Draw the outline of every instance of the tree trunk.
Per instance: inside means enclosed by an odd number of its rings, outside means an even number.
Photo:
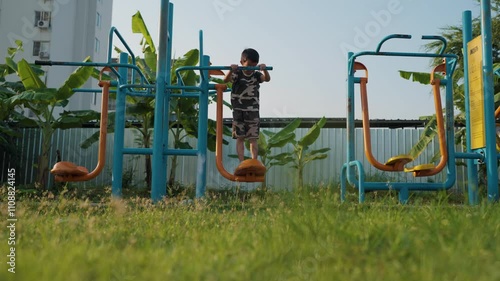
[[[265,179],[264,177],[264,181],[263,181],[261,186],[263,191],[267,191],[266,177]]]
[[[303,188],[303,167],[299,166],[297,170],[298,175],[297,173],[298,178],[297,183],[298,181],[298,190],[302,190]]]
[[[145,155],[145,175],[146,173],[145,180],[146,184],[148,189],[151,189],[152,174],[152,170],[151,155]]]
[[[38,158],[37,177],[36,181],[39,185],[42,190],[47,190],[49,171],[49,156],[51,148],[51,140],[52,132],[46,132],[42,134],[42,149],[40,154]]]
[[[169,179],[167,185],[167,189],[170,191],[174,191],[172,190],[175,186],[176,171],[177,163],[177,157],[175,154],[172,158],[170,169]]]
[[[261,186],[263,191],[267,191],[266,177],[268,169],[269,169],[265,163],[266,163],[267,158],[265,156],[261,156],[262,164],[266,166],[266,174],[264,176],[264,181],[263,181]]]
[[[152,168],[151,155],[145,155],[145,179],[146,185],[148,189],[151,189],[152,175]],[[146,121],[145,124],[145,133],[143,139],[143,144],[144,148],[150,148],[150,142],[151,136],[149,132],[149,125]],[[144,120],[148,120],[145,117]]]

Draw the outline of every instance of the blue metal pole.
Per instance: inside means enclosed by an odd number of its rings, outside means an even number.
[[[118,86],[116,92],[116,103],[115,124],[114,137],[113,156],[112,179],[112,197],[122,197],[122,185],[123,163],[124,138],[125,126],[126,89],[125,90]],[[127,77],[128,68],[120,67],[119,70],[119,84],[127,84]],[[120,53],[120,63],[128,63],[128,53]]]
[[[167,46],[166,44],[167,52],[165,64],[166,65],[165,80],[165,94],[164,111],[167,116],[167,121],[163,123],[163,130],[164,134],[163,139],[163,147],[168,149],[162,153],[166,154],[162,159],[163,170],[167,171],[167,167],[168,155],[173,155],[167,151],[169,151],[168,146],[170,123],[170,102],[172,94],[171,84],[171,80],[172,58],[172,52],[173,30],[173,15],[174,7],[173,3],[169,3],[168,7],[168,29]],[[165,183],[167,183],[167,173],[165,171]]]
[[[468,59],[467,43],[472,40],[472,20],[471,11],[464,11],[462,16],[463,28],[463,55],[464,77],[465,112],[466,120],[466,141],[467,153],[472,153],[471,144],[472,146],[471,137],[470,103],[469,81],[468,68],[469,68]],[[477,160],[473,159],[469,159],[466,161],[467,165],[468,193],[469,204],[474,205],[478,204],[478,183]]]
[[[355,160],[355,139],[354,135],[355,131],[355,118],[354,95],[354,62],[355,58],[353,57],[354,53],[350,52],[348,54],[348,66],[347,89],[347,103],[346,107],[347,111],[346,127],[347,131],[347,167],[347,177],[348,181],[352,183],[356,181],[353,171],[353,169],[349,163]]]
[[[455,145],[454,116],[454,108],[453,85],[453,74],[456,63],[456,58],[446,58],[446,81],[443,81],[446,83],[445,102],[445,112],[446,144],[448,153],[447,166],[447,178],[446,182],[447,184],[446,189],[452,186],[456,181],[456,168]]]
[[[484,107],[486,139],[486,146],[485,151],[486,157],[487,179],[488,201],[493,202],[499,200],[497,155],[496,146],[496,133],[494,100],[493,79],[492,37],[491,18],[491,0],[481,0],[481,26],[483,58]]]
[[[165,87],[168,82],[166,79],[166,73],[171,71],[167,67],[167,61],[171,61],[168,55],[167,46],[170,34],[168,25],[169,21],[169,0],[162,0],[161,4],[159,30],[159,47],[157,68],[156,87],[155,112],[154,121],[153,149],[152,164],[152,184],[151,197],[154,202],[161,200],[166,194],[166,173],[165,166],[166,156],[163,152],[165,149],[165,139],[168,138],[168,133],[165,137],[164,122],[168,124],[169,120],[168,111],[166,113],[164,108],[168,108],[168,99],[165,99]]]
[[[199,97],[199,106],[198,129],[198,138],[197,147],[198,151],[197,164],[196,197],[196,198],[200,198],[205,195],[206,185],[207,155],[207,144],[208,122],[208,93],[209,89],[208,70],[202,70],[201,76],[203,79],[201,82],[202,91]],[[200,64],[202,66],[210,66],[210,60],[209,56],[202,55],[202,35],[200,30],[200,53],[201,57]]]

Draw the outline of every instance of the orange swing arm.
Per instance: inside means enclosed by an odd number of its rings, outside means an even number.
[[[51,171],[51,173],[55,175],[55,180],[59,182],[74,182],[91,180],[99,175],[105,166],[106,144],[107,131],[108,111],[108,107],[109,89],[112,81],[104,81],[100,79],[98,84],[102,89],[101,111],[100,120],[100,130],[99,141],[98,162],[93,171],[89,173],[85,167],[79,166],[71,162],[65,161],[57,162]],[[101,70],[100,77],[104,70],[110,70],[108,66]]]
[[[223,116],[223,112],[222,108],[223,104],[223,92],[227,89],[227,85],[223,84],[215,84],[216,93],[216,133],[216,165],[219,172],[223,177],[231,181],[236,181],[236,176],[228,172],[224,167],[222,159],[222,148],[223,126],[222,122]]]
[[[435,78],[435,73],[439,72],[442,73],[446,73],[446,64],[443,63],[435,67],[431,73],[431,84],[433,87],[434,100],[438,133],[439,145],[441,157],[440,158],[440,162],[434,168],[425,170],[414,171],[414,176],[431,176],[436,174],[442,171],[447,164],[448,154],[446,143],[446,138],[445,133],[443,113],[441,99],[440,90],[441,82],[439,78]]]
[[[394,157],[388,160],[386,164],[380,163],[374,156],[372,152],[371,143],[371,139],[368,102],[367,93],[368,71],[366,67],[361,63],[355,62],[354,66],[354,70],[365,70],[365,77],[360,77],[360,93],[361,99],[362,119],[364,139],[364,144],[365,154],[369,163],[379,170],[392,172],[397,171],[404,171],[404,165],[414,160],[409,155],[402,155]]]
[[[266,169],[258,159],[249,159],[242,162],[240,164],[236,170],[235,174],[229,173],[224,167],[222,157],[223,123],[222,125],[223,116],[223,112],[222,108],[223,104],[223,92],[227,89],[227,85],[223,84],[216,84],[215,87],[217,94],[216,101],[217,105],[216,110],[216,165],[219,172],[223,177],[231,181],[246,182],[264,182]]]

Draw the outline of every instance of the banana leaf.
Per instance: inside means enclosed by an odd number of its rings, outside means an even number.
[[[298,143],[300,146],[307,147],[314,143],[318,137],[319,137],[321,128],[326,124],[326,118],[322,117],[317,123],[313,125],[313,126],[306,134]]]
[[[19,61],[17,65],[18,67],[17,71],[20,78],[26,90],[34,90],[43,89],[47,88],[45,84],[44,84],[25,59],[23,59]]]
[[[437,122],[435,114],[427,123],[421,136],[420,137],[419,141],[413,146],[409,152],[409,156],[410,154],[414,159],[418,157],[426,148],[430,142],[434,139],[437,133]]]
[[[65,100],[70,98],[74,93],[73,89],[78,88],[85,84],[91,76],[95,68],[88,66],[80,66],[70,75],[64,83],[57,91],[56,96],[57,100]],[[83,60],[83,62],[89,62],[91,57],[88,57]]]

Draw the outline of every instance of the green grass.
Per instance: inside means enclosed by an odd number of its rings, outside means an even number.
[[[472,207],[445,203],[441,200],[420,202],[401,206],[392,197],[380,198],[361,205],[353,202],[340,203],[338,194],[326,189],[296,193],[274,193],[216,196],[191,204],[175,199],[152,205],[147,199],[133,198],[113,202],[106,198],[98,205],[82,199],[54,198],[26,198],[19,201],[17,206],[16,253],[16,274],[7,273],[6,264],[3,260],[0,280],[52,281],[143,280],[329,280],[500,280],[500,206],[496,204]],[[4,228],[0,233],[0,255],[6,260],[8,231]],[[7,218],[5,201],[1,208],[3,218]]]

